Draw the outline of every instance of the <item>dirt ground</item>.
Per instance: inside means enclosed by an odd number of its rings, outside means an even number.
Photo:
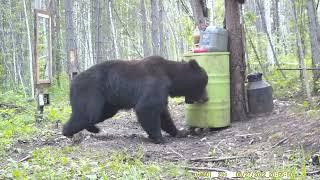
[[[106,153],[118,150],[126,150],[133,153],[142,148],[144,152],[144,161],[157,161],[162,162],[167,161],[184,164],[189,167],[195,167],[218,168],[230,171],[285,171],[290,167],[300,167],[303,161],[307,163],[306,170],[314,178],[320,178],[320,173],[312,174],[312,172],[319,171],[320,166],[313,165],[308,161],[308,157],[320,151],[320,117],[314,117],[305,113],[300,113],[293,108],[291,102],[275,100],[275,105],[273,113],[260,117],[252,117],[248,121],[232,123],[232,126],[219,130],[205,130],[197,135],[190,136],[183,138],[177,138],[171,137],[165,134],[168,142],[162,145],[156,145],[148,141],[147,136],[137,122],[135,114],[131,111],[121,112],[111,119],[107,120],[99,125],[102,131],[101,133],[94,135],[87,132],[82,133],[82,140],[79,144],[82,150],[93,151],[105,151]],[[16,145],[20,148],[25,150],[39,146],[68,146],[72,144],[70,140],[60,135],[61,124],[53,127],[54,136],[49,138],[36,139],[31,142],[21,142]],[[186,129],[184,111],[185,113],[184,104],[170,103],[170,112],[178,128],[182,128]],[[194,160],[197,158],[208,157],[208,155],[217,159],[213,162],[202,162],[205,160]],[[305,160],[303,160],[297,161],[297,156],[305,153]],[[16,159],[25,156],[18,153]],[[232,158],[224,160],[220,158],[226,157]]]

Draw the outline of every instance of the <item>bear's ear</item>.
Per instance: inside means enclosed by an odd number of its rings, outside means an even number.
[[[189,64],[191,67],[196,69],[200,67],[196,60],[195,59],[191,59],[190,61],[189,59]]]

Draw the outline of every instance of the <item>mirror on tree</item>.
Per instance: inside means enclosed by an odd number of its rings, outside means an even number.
[[[35,51],[35,57],[34,55],[35,62],[36,84],[49,84],[51,83],[52,73],[52,58],[51,37],[51,19],[49,13],[45,11],[41,10],[35,10],[35,27],[34,25],[35,31]]]

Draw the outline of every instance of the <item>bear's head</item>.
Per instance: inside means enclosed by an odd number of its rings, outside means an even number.
[[[208,101],[208,97],[206,88],[208,81],[208,76],[205,70],[198,64],[196,60],[193,59],[188,62],[189,69],[188,73],[188,79],[190,80],[187,93],[185,97],[185,102],[188,104],[199,103],[203,103],[207,101]]]

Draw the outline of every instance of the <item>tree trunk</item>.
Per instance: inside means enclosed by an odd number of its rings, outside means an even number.
[[[101,34],[101,7],[100,0],[96,0],[95,12],[96,24],[96,40],[95,44],[96,43],[95,47],[96,53],[96,62],[98,63],[102,62],[101,51],[101,41],[102,43]]]
[[[245,74],[246,68],[244,60],[244,52],[242,40],[242,35],[240,21],[239,6],[237,0],[225,0],[225,16],[226,27],[228,31],[229,37],[230,61],[231,85],[231,115],[232,121],[241,121],[246,120],[246,108],[244,83],[245,81]]]
[[[164,33],[164,8],[163,1],[159,1],[159,24],[158,22],[159,28],[159,41],[160,51],[160,55],[166,57],[165,49],[164,44],[165,44],[164,40],[165,42]]]
[[[90,24],[91,20],[92,20],[91,16],[91,12],[89,9],[87,12],[87,21],[86,25],[87,24],[86,28],[87,32],[84,31],[83,34],[84,32],[87,36],[86,37],[86,42],[88,50],[88,61],[86,69],[87,68],[88,68],[93,65],[95,61],[94,60],[92,40],[92,30]]]
[[[78,73],[79,71],[79,66],[77,56],[77,50],[76,41],[73,23],[73,0],[64,0],[65,15],[66,21],[66,45],[68,58],[68,62],[69,66],[68,70],[70,78],[71,79],[73,79],[73,73]]]
[[[204,12],[206,12],[206,0],[190,0],[190,3],[191,5],[194,18],[195,18],[196,26],[198,26],[199,30],[205,30],[205,29],[207,25],[206,18]]]
[[[55,43],[56,49],[55,70],[57,81],[58,87],[61,87],[60,78],[61,73],[62,71],[61,67],[63,66],[62,62],[61,51],[61,35],[60,18],[60,0],[56,0],[56,10],[57,8],[56,15],[56,24],[55,33],[56,45]]]
[[[308,0],[307,5],[308,16],[309,28],[310,36],[309,34],[311,45],[312,63],[312,67],[315,68],[319,68],[320,57],[320,53],[319,48],[320,48],[319,43],[317,40],[317,30],[316,19],[315,17],[316,15],[314,7],[314,3],[313,0]],[[319,86],[317,82],[319,79],[320,74],[319,70],[313,70],[313,93],[316,94],[317,94],[319,90]]]
[[[160,51],[159,44],[159,35],[158,18],[158,5],[157,0],[151,0],[151,23],[152,35],[152,39],[153,55],[159,55],[159,49]]]
[[[18,78],[16,56],[16,47],[15,43],[16,44],[14,36],[15,35],[14,33],[14,29],[12,25],[12,21],[10,20],[8,21],[9,27],[11,32],[10,32],[12,44],[11,48],[12,52],[13,66],[12,65],[14,76],[14,83],[15,83],[19,82],[17,80]],[[9,4],[10,12],[9,14],[11,18],[15,17],[12,15],[12,7],[11,0],[9,0]]]
[[[280,24],[279,7],[279,0],[273,0],[272,5],[272,11],[273,9],[272,16],[273,22],[272,27],[272,31],[273,33],[276,37],[276,43],[279,44],[280,42],[280,33],[279,35]]]
[[[119,58],[119,52],[117,44],[117,38],[116,34],[115,27],[113,20],[112,9],[113,8],[112,5],[112,0],[109,0],[109,12],[110,26],[112,33],[113,46],[115,51],[114,50],[115,56],[114,58],[117,59]]]
[[[304,56],[302,45],[300,32],[298,27],[298,23],[296,11],[295,2],[294,0],[291,0],[294,17],[294,22],[295,28],[296,38],[298,49],[298,53],[299,61],[301,64],[303,80],[302,79],[303,88],[307,96],[309,103],[312,103],[311,95],[309,85],[306,69],[305,65]]]
[[[256,2],[258,6],[262,22],[262,24],[267,35],[268,40],[273,56],[275,62],[279,69],[280,68],[281,68],[278,60],[277,57],[274,47],[272,42],[271,37],[269,33],[266,21],[265,16],[263,12],[263,9],[262,9],[260,0],[256,0]],[[283,71],[281,69],[280,71],[284,79],[286,79],[286,77]]]
[[[181,33],[182,31],[183,33],[183,29],[182,24],[183,24],[180,18],[178,18],[178,31],[180,32],[179,35],[179,53],[184,53],[184,38]],[[176,5],[177,3],[178,14],[182,14],[183,12],[181,10],[181,3],[177,2]],[[215,0],[211,0],[213,1]]]
[[[31,36],[29,26],[28,14],[27,13],[26,1],[24,0],[23,0],[24,10],[25,19],[27,34],[28,39],[29,59],[29,68],[30,78],[31,94],[32,98],[36,97],[34,96],[35,90],[34,91],[33,69],[33,60],[32,53]]]
[[[141,19],[142,33],[142,37],[143,51],[144,57],[151,55],[150,52],[148,40],[147,25],[147,18],[146,13],[145,2],[144,0],[140,0],[140,9]]]

